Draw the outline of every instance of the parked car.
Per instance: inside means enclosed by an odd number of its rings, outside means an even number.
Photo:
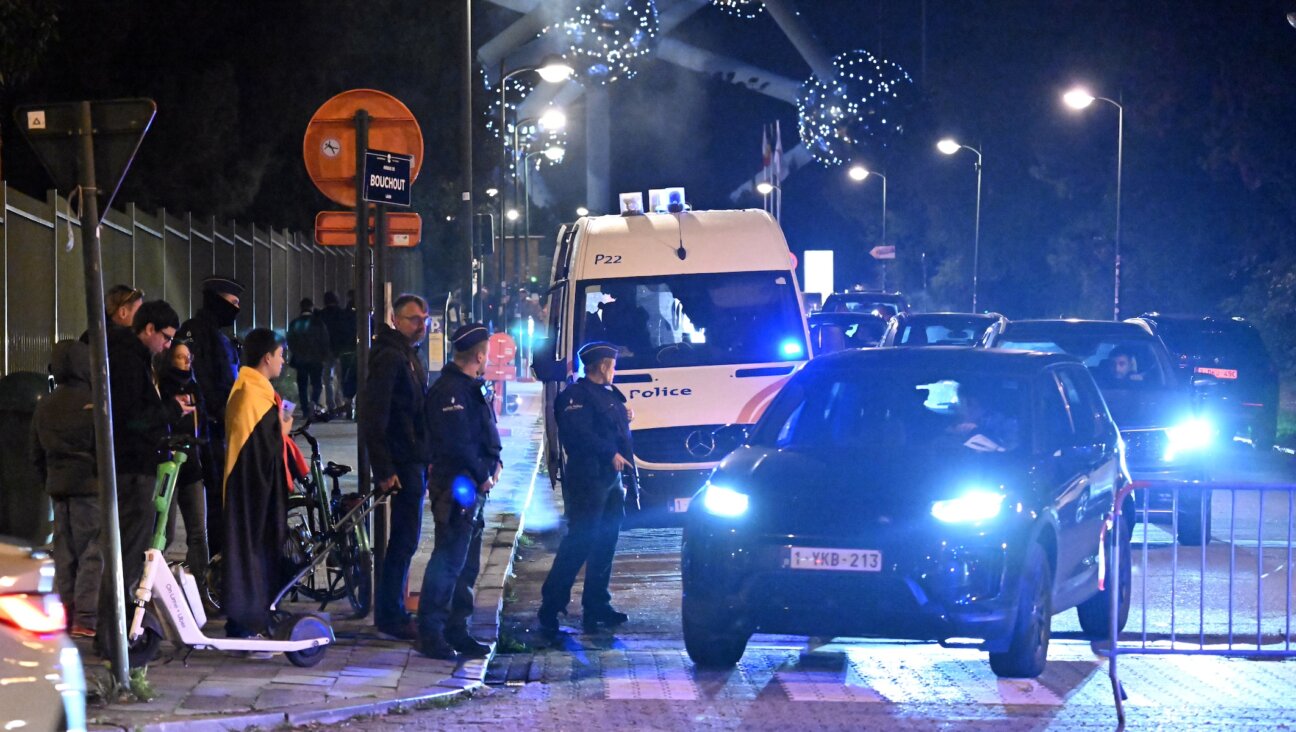
[[[1135,504],[1144,521],[1175,526],[1179,543],[1190,546],[1210,542],[1211,492],[1198,486],[1207,476],[1207,459],[1216,440],[1215,429],[1209,420],[1196,412],[1189,388],[1176,377],[1164,344],[1145,325],[1129,322],[1069,320],[1017,320],[1009,322],[992,342],[993,348],[1072,354],[1083,361],[1097,383],[1126,444],[1127,467],[1135,480],[1150,485],[1146,498],[1139,489],[1135,494]]]
[[[689,506],[682,544],[683,633],[688,654],[700,666],[731,666],[740,659],[752,633],[902,638],[973,645],[989,652],[990,664],[998,676],[1035,677],[1044,670],[1053,615],[1076,606],[1085,633],[1108,635],[1110,595],[1098,588],[1100,529],[1118,490],[1127,483],[1117,430],[1089,373],[1072,356],[931,347],[847,351],[812,360],[787,383],[749,434],[738,424],[717,431],[718,440],[731,450]],[[1123,625],[1128,612],[1129,529],[1112,533],[1122,541],[1119,622]]]
[[[78,650],[66,634],[66,617],[62,602],[54,590],[54,564],[48,554],[29,548],[16,539],[0,536],[0,728],[7,730],[84,730],[86,725],[85,706],[86,683]]]
[[[1192,384],[1226,438],[1239,434],[1250,438],[1254,446],[1263,449],[1270,449],[1276,440],[1279,393],[1279,375],[1277,367],[1254,326],[1243,317],[1223,318],[1148,313],[1131,320],[1145,325],[1164,342],[1173,359],[1179,375],[1186,382]]]
[[[885,347],[937,345],[979,346],[989,344],[1008,321],[999,313],[965,313],[941,312],[937,313],[900,313],[890,320],[879,345]]]
[[[812,352],[816,356],[851,348],[877,347],[887,326],[886,320],[869,312],[858,312],[820,312],[811,314],[807,320],[810,333]]]
[[[853,290],[845,292],[830,294],[824,302],[822,312],[857,312],[872,313],[886,320],[897,314],[910,312],[910,305],[905,295],[899,292],[889,292],[865,290]]]

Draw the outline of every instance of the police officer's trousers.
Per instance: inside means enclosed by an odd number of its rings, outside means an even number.
[[[484,525],[482,514],[485,498],[479,497],[473,510],[465,512],[454,511],[444,521],[438,514],[434,531],[434,549],[424,575],[417,615],[419,638],[432,642],[440,636],[452,640],[467,633],[467,623],[474,610],[474,586],[479,573],[482,536]]]
[[[582,565],[586,566],[581,606],[585,612],[604,610],[610,606],[611,597],[609,587],[613,560],[621,526],[625,515],[623,490],[619,474],[605,489],[607,493],[601,511],[567,510],[568,526],[550,571],[542,587],[542,609],[563,612],[569,603],[573,585]]]

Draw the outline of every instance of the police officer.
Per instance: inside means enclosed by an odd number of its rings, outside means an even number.
[[[473,587],[478,576],[484,520],[482,515],[487,495],[498,479],[501,468],[501,445],[493,411],[484,396],[482,377],[487,361],[488,328],[478,322],[459,327],[452,335],[453,360],[445,365],[425,400],[432,459],[428,483],[435,523],[434,548],[424,575],[418,610],[418,651],[429,657],[451,661],[460,656],[479,658],[487,656],[490,647],[470,637],[466,624],[473,612]]]
[[[582,565],[586,566],[582,603],[584,629],[593,630],[600,624],[614,626],[628,621],[628,616],[611,608],[609,588],[613,558],[624,513],[626,493],[622,483],[622,471],[633,465],[633,450],[629,428],[630,415],[624,394],[612,384],[619,347],[605,342],[592,342],[578,352],[586,375],[561,392],[554,406],[560,442],[567,456],[564,471],[564,498],[568,529],[542,588],[542,603],[537,615],[541,629],[552,634],[558,631],[558,613],[565,613],[575,578]]]

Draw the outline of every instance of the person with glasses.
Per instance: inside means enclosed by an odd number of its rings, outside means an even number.
[[[116,328],[109,333],[108,358],[111,380],[112,421],[125,597],[114,597],[110,581],[100,585],[99,618],[111,617],[113,602],[125,603],[128,611],[132,604],[128,599],[138,583],[143,568],[141,560],[148,546],[153,526],[152,494],[158,461],[157,444],[170,434],[170,425],[194,409],[177,398],[164,400],[160,393],[153,360],[171,345],[180,324],[176,311],[164,300],[141,303],[130,329]],[[95,637],[97,649],[105,657],[112,646],[107,636],[115,631],[112,623],[104,623]]]
[[[426,489],[426,471],[430,458],[423,412],[427,389],[427,371],[418,349],[426,335],[429,321],[427,302],[418,295],[402,294],[393,303],[394,327],[382,323],[378,324],[369,357],[369,372],[364,388],[364,404],[359,427],[367,446],[377,491],[393,494],[390,506],[391,518],[389,540],[375,593],[374,612],[375,626],[381,634],[398,640],[413,640],[416,636],[413,621],[402,600],[410,564],[420,540],[423,502]]]

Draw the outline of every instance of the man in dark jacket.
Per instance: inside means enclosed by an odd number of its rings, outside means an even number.
[[[291,364],[296,372],[299,400],[303,416],[310,418],[320,406],[320,398],[322,391],[322,376],[324,365],[330,356],[329,334],[323,320],[315,313],[313,300],[305,298],[300,301],[300,315],[289,324],[287,343]]]
[[[329,356],[325,363],[322,376],[329,415],[335,417],[340,416],[343,399],[341,392],[342,367],[340,361],[341,354],[345,352],[355,353],[356,347],[354,318],[348,325],[345,321],[347,314],[340,306],[337,294],[328,290],[324,295],[324,306],[317,314],[327,330],[329,342]]]
[[[431,386],[426,404],[428,426],[432,449],[429,488],[435,522],[434,550],[424,575],[418,610],[419,651],[429,657],[453,661],[460,654],[472,658],[486,657],[490,647],[471,638],[466,625],[473,612],[473,590],[479,570],[484,507],[487,495],[497,481],[501,468],[501,445],[493,411],[484,396],[481,379],[486,366],[488,331],[481,323],[464,325],[452,334],[453,360],[445,365],[438,380]]]
[[[542,629],[551,633],[559,631],[558,614],[565,613],[575,578],[583,564],[586,568],[582,598],[583,624],[588,631],[600,624],[619,625],[629,618],[611,607],[609,587],[613,558],[624,513],[625,495],[621,472],[633,465],[633,449],[629,428],[630,416],[624,395],[613,384],[618,347],[608,343],[597,342],[586,345],[578,352],[586,375],[560,393],[554,406],[560,442],[566,454],[563,492],[568,528],[541,591],[543,601],[537,615]]]
[[[153,359],[171,344],[179,326],[179,317],[167,302],[158,300],[142,303],[131,330],[113,330],[108,344],[115,460],[125,597],[114,597],[111,582],[101,584],[99,617],[111,618],[112,602],[125,602],[127,607],[141,575],[144,557],[154,526],[152,495],[159,458],[158,444],[169,435],[169,425],[191,410],[176,399],[163,400],[156,385]],[[101,628],[95,639],[101,649],[112,648]]]
[[[52,393],[39,401],[32,422],[30,455],[54,505],[54,554],[57,589],[65,604],[73,636],[92,637],[96,630],[98,596],[103,565],[99,542],[100,524],[90,372],[89,347],[78,341],[67,340],[57,343],[53,349],[52,368],[56,386]]]
[[[410,563],[419,543],[424,495],[426,491],[426,470],[429,459],[423,401],[427,392],[426,372],[417,349],[426,335],[428,318],[426,301],[417,295],[403,294],[393,302],[395,328],[379,323],[369,357],[369,371],[364,393],[365,405],[360,426],[368,451],[376,487],[381,492],[395,492],[390,501],[390,534],[375,596],[375,625],[380,633],[402,640],[413,640],[416,635],[412,619],[404,607],[403,596]]]
[[[200,451],[207,504],[209,548],[213,555],[219,552],[223,534],[222,488],[225,474],[225,406],[238,373],[240,358],[240,345],[238,340],[223,330],[233,326],[240,310],[239,303],[244,287],[232,278],[215,276],[204,279],[202,289],[202,306],[180,327],[178,336],[189,343],[193,358],[193,372],[206,413],[199,436],[207,441]]]

